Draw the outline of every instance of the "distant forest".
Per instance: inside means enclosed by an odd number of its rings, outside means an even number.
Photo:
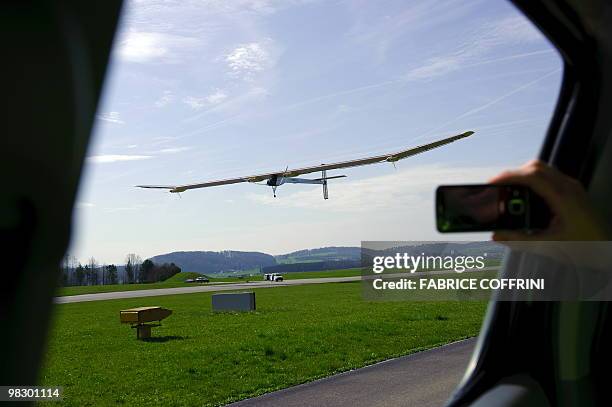
[[[143,261],[138,255],[132,253],[126,256],[125,265],[119,266],[112,264],[100,264],[92,256],[86,264],[82,264],[73,256],[66,256],[62,262],[61,269],[60,286],[80,286],[120,284],[149,283],[163,281],[181,272],[181,268],[172,263],[155,263],[149,259]]]
[[[124,264],[101,264],[93,257],[83,264],[76,257],[68,255],[62,262],[60,285],[65,286],[121,284],[143,283],[163,281],[182,271],[211,275],[220,274],[249,274],[254,275],[267,272],[313,271],[359,267],[360,247],[325,247],[314,249],[307,249],[276,256],[260,252],[224,251],[217,252],[209,251],[179,251],[153,256],[144,261],[137,254],[131,253],[126,256]]]

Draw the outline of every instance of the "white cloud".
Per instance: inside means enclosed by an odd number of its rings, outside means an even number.
[[[481,64],[484,55],[498,48],[541,40],[543,36],[522,16],[511,16],[492,23],[485,24],[471,37],[461,44],[452,52],[445,55],[432,57],[428,59],[422,64],[408,71],[403,80],[428,80],[451,73],[465,67],[475,66]],[[524,57],[544,53],[541,51],[518,54],[514,56],[505,56],[500,59],[509,59],[515,57]],[[497,61],[497,59],[483,61],[488,63]]]
[[[147,207],[146,205],[142,204],[134,204],[134,205],[122,207],[110,207],[104,208],[104,211],[110,213],[120,212],[131,211],[141,210]]]
[[[211,104],[217,104],[223,102],[228,96],[226,93],[219,89],[216,90],[216,91],[206,97],[206,101]]]
[[[338,104],[336,111],[341,114],[342,113],[347,113],[352,111],[354,109],[348,105],[344,104],[340,104],[339,106]]]
[[[205,97],[198,97],[188,96],[183,99],[183,103],[187,104],[194,110],[199,110],[205,107],[209,106],[213,106],[219,104],[223,102],[227,99],[228,95],[223,91],[218,89]]]
[[[165,145],[174,142],[179,139],[183,137],[180,136],[162,136],[158,137],[154,137],[153,140],[150,145],[153,147]]]
[[[197,45],[198,41],[194,38],[176,35],[154,32],[130,31],[125,33],[121,33],[117,49],[117,55],[126,61],[142,63],[156,61],[174,63],[180,61],[180,52]]]
[[[429,79],[447,74],[460,68],[465,56],[460,53],[457,54],[431,58],[423,65],[413,69],[408,72],[405,77],[406,80],[412,80]]]
[[[269,96],[269,92],[266,88],[258,86],[250,88],[242,94],[223,103],[222,103],[212,109],[223,110],[237,110],[246,106],[248,106],[255,102],[264,100]]]
[[[252,79],[254,75],[273,65],[274,61],[272,56],[269,50],[270,40],[263,42],[254,42],[240,45],[235,48],[225,56],[225,60],[231,72],[231,76],[240,77],[246,80]]]
[[[126,148],[128,149],[132,149],[138,147],[138,145],[136,144],[130,144],[132,145],[127,145]]]
[[[424,133],[419,137],[424,137],[434,133],[459,120],[485,110],[507,98],[535,85],[537,83],[560,72],[562,68],[558,68],[542,75],[533,80],[519,86],[479,106],[471,108],[459,115],[449,120],[438,125]]]
[[[88,202],[77,202],[75,206],[78,209],[83,209],[90,208],[96,206],[92,203]]]
[[[87,161],[91,163],[109,163],[125,161],[132,161],[143,160],[153,158],[153,156],[149,155],[124,155],[118,154],[114,155],[110,154],[108,155],[99,155],[87,157]]]
[[[167,148],[159,150],[159,153],[166,154],[170,154],[182,152],[187,151],[193,149],[190,147],[176,147],[172,148]]]
[[[204,6],[212,11],[228,13],[231,14],[242,11],[253,12],[265,15],[274,13],[276,10],[275,2],[270,0],[236,0],[232,1],[222,0],[204,0]]]
[[[184,122],[192,122],[199,119],[207,114],[215,112],[223,112],[227,114],[235,112],[239,112],[245,107],[251,108],[255,102],[264,100],[269,96],[269,92],[265,87],[253,86],[243,93],[212,106],[184,120]],[[188,137],[208,131],[234,122],[244,118],[245,113],[239,113],[233,116],[228,117],[217,122],[184,134],[178,138]]]
[[[175,99],[173,92],[168,90],[169,91],[164,91],[163,95],[155,102],[155,106],[159,108],[164,107],[173,102]]]
[[[322,204],[322,199],[320,187],[310,188],[299,185],[282,185],[277,192],[278,198],[274,198],[271,194],[253,194],[248,197],[254,201],[264,204],[269,205],[336,212],[369,212],[377,210],[385,210],[427,206],[432,204],[435,185],[447,183],[455,183],[484,182],[491,176],[500,172],[503,167],[458,167],[436,164],[400,169],[390,174],[352,181],[342,180],[329,180],[330,199]],[[296,192],[290,192],[298,188],[302,188]]]
[[[543,38],[542,34],[537,30],[529,20],[522,15],[516,15],[507,17],[489,25],[490,35],[497,43],[507,42],[531,42],[540,40]]]
[[[198,0],[182,0],[178,1],[158,0],[133,0],[125,3],[131,13],[125,13],[136,23],[142,23],[145,17],[157,17],[156,25],[162,27],[172,26],[168,16],[178,15],[196,27],[198,22],[202,23],[203,18],[211,16],[216,18],[228,16],[234,18],[238,15],[243,14],[261,16],[273,14],[282,9],[296,5],[311,2],[312,0]],[[189,18],[194,16],[201,17],[197,19]],[[132,15],[137,12],[137,16]]]
[[[185,97],[182,102],[188,105],[193,109],[195,110],[199,110],[205,107],[206,105],[205,100],[206,102],[205,98],[200,98],[189,96],[190,97]]]
[[[155,146],[163,144],[166,144],[175,140],[179,137],[176,136],[158,136],[153,138],[154,142],[150,145]]]
[[[97,117],[98,119],[104,121],[117,124],[124,124],[124,121],[120,118],[120,113],[115,111],[110,111],[112,112],[98,114]]]

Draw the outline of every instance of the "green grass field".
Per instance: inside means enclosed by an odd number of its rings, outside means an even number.
[[[202,274],[194,272],[181,272],[173,276],[164,281],[163,283],[171,283],[178,282],[183,283],[187,279],[194,279],[202,276]]]
[[[353,269],[327,270],[325,271],[300,272],[282,273],[284,279],[288,280],[297,279],[320,278],[334,277],[338,277],[361,276],[361,268],[355,268]]]
[[[41,378],[41,385],[64,386],[64,405],[85,406],[119,404],[133,406],[168,405],[216,405],[257,395],[390,358],[476,335],[481,324],[486,304],[481,302],[367,302],[362,299],[360,282],[257,289],[257,312],[212,314],[210,293],[205,293],[57,305],[46,361]],[[154,339],[146,342],[136,340],[134,329],[119,323],[119,309],[157,304],[175,311],[159,328],[153,328]]]
[[[87,294],[108,292],[127,291],[153,289],[182,287],[198,285],[193,283],[184,283],[185,279],[201,276],[199,273],[186,272],[182,272],[163,282],[155,283],[129,284],[83,286],[59,287],[56,296],[65,296]],[[210,284],[229,282],[245,282],[246,279],[231,278],[210,278]]]

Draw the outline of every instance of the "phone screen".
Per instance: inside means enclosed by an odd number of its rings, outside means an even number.
[[[513,185],[455,185],[453,186],[441,186],[437,189],[436,196],[437,227],[440,232],[447,233],[452,232],[506,230],[515,229],[529,229],[531,219],[529,205],[531,196],[529,188]]]

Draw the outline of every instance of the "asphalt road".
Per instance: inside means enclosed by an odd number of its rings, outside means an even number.
[[[230,404],[233,407],[269,407],[273,406],[294,407],[319,406],[352,407],[415,406],[424,407],[443,406],[461,380],[476,342],[476,339],[469,339],[444,346],[402,357],[385,361],[374,365],[282,390],[266,394],[262,396]]]
[[[210,292],[248,289],[277,287],[310,284],[333,283],[342,282],[359,281],[362,276],[355,276],[351,277],[321,278],[288,280],[281,282],[260,281],[244,283],[219,284],[169,288],[113,292],[54,297],[55,304],[106,300],[115,299],[136,298],[189,293]]]
[[[150,297],[166,295],[237,290],[260,288],[266,288],[312,284],[336,283],[356,281],[360,281],[362,276],[352,276],[350,277],[333,277],[287,280],[281,282],[259,281],[240,283],[231,283],[169,288],[126,291],[111,292],[55,297],[53,302],[57,304],[118,299]],[[449,271],[433,271],[429,272],[409,273],[397,273],[384,275],[385,277],[392,278],[404,277],[413,278],[420,277],[427,275],[447,274]],[[498,269],[498,267],[492,267],[479,270],[466,270],[465,272],[485,271]]]

